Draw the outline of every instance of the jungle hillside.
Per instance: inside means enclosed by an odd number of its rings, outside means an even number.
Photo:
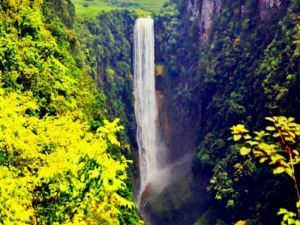
[[[300,0],[0,0],[0,224],[7,225],[224,225],[300,225]]]

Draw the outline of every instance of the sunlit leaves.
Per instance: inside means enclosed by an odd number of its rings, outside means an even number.
[[[23,95],[15,93],[6,93],[0,88],[0,148],[3,155],[0,166],[0,180],[1,184],[0,191],[0,218],[6,225],[11,221],[17,224],[42,224],[46,223],[73,224],[119,224],[118,215],[122,214],[121,208],[134,209],[134,203],[120,194],[119,192],[127,189],[125,182],[127,178],[126,170],[129,162],[122,156],[117,159],[108,153],[108,147],[113,146],[121,146],[115,134],[124,127],[118,125],[118,120],[111,122],[105,121],[103,127],[99,128],[95,134],[88,131],[87,125],[72,114],[65,114],[64,116],[39,118],[28,114],[29,110],[37,111],[37,106],[30,93]]]
[[[250,132],[245,128],[245,126],[241,124],[239,124],[237,125],[232,127],[231,129],[233,134],[242,134]]]
[[[282,219],[281,225],[300,225],[300,221],[296,219],[298,218],[297,217],[296,213],[288,211],[287,209],[281,208],[277,214],[283,216],[283,221]]]
[[[285,169],[282,167],[277,167],[277,168],[273,170],[274,174],[280,174],[285,172]]]
[[[251,152],[251,148],[244,147],[243,146],[240,150],[241,155],[247,155]]]
[[[239,221],[233,225],[247,225],[247,222],[242,220],[240,221]]]
[[[0,50],[1,86],[7,89],[17,91],[31,91],[37,99],[37,103],[41,109],[41,114],[62,114],[67,111],[74,111],[79,108],[93,104],[95,100],[92,93],[96,89],[89,89],[90,77],[82,75],[79,68],[77,68],[75,60],[70,50],[69,42],[61,43],[60,39],[54,36],[55,32],[49,28],[53,29],[62,26],[62,33],[66,32],[62,24],[59,20],[52,20],[50,25],[46,23],[42,10],[44,1],[38,0],[8,1],[0,1],[0,9],[2,9],[0,15]],[[86,107],[86,111],[92,110]],[[103,110],[98,107],[98,111]]]
[[[276,128],[272,126],[270,126],[266,127],[267,132],[268,131],[272,131],[271,132],[276,130]]]
[[[259,131],[254,132],[254,137],[249,139],[247,129],[243,128],[243,125],[238,125],[231,128],[233,136],[237,135],[238,132],[241,136],[238,140],[242,139],[243,137],[245,145],[240,149],[242,155],[247,155],[252,151],[254,155],[258,158],[260,163],[269,162],[270,165],[275,165],[274,174],[279,174],[284,172],[293,178],[294,176],[293,169],[292,167],[300,162],[299,152],[300,136],[300,125],[296,123],[294,118],[288,118],[281,116],[277,117],[268,117],[265,119],[273,123],[271,125],[266,127],[265,130]]]
[[[243,138],[244,144],[240,149],[241,155],[247,155],[252,152],[255,157],[258,158],[260,163],[268,162],[272,166],[274,167],[273,172],[275,174],[286,174],[293,180],[299,199],[299,192],[296,174],[295,166],[300,163],[300,124],[295,123],[295,118],[288,118],[281,116],[277,117],[268,117],[265,119],[269,121],[273,124],[267,127],[263,131],[254,132],[254,138],[245,137],[245,135],[250,135],[245,130],[242,125],[238,125],[231,128],[233,137],[235,141],[240,140]],[[296,214],[285,209],[280,209],[278,215],[283,215],[282,225],[289,225],[300,224]],[[298,201],[297,208],[299,209],[300,205]],[[235,138],[238,133],[239,137]]]
[[[234,126],[231,128],[233,136],[234,141],[237,141],[241,139],[243,135],[244,134],[249,132],[245,127],[245,126],[241,124],[237,124],[239,125]],[[246,137],[249,138],[249,136]]]

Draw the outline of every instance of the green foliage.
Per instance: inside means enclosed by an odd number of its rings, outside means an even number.
[[[75,112],[63,116],[53,117],[49,116],[41,119],[35,116],[31,116],[28,112],[38,110],[36,101],[32,100],[32,94],[22,95],[15,93],[6,94],[3,89],[0,89],[0,108],[1,112],[0,121],[0,133],[1,138],[0,147],[5,156],[0,166],[1,180],[1,202],[0,206],[1,222],[7,224],[126,224],[127,212],[134,213],[134,203],[121,191],[127,189],[125,182],[127,178],[126,171],[129,162],[122,156],[117,158],[109,153],[111,148],[120,148],[120,143],[114,134],[122,129],[117,120],[111,123],[105,121],[103,127],[98,128],[96,133],[89,132],[88,127],[78,116]]]
[[[235,139],[235,141],[242,139],[245,145],[240,150],[241,155],[248,155],[251,151],[255,157],[258,158],[260,163],[268,162],[268,164],[274,167],[273,172],[275,174],[285,173],[292,179],[297,193],[298,201],[300,203],[300,198],[299,189],[296,176],[296,167],[300,162],[300,151],[299,147],[300,141],[300,124],[295,123],[295,118],[287,118],[282,116],[278,117],[266,117],[268,121],[272,122],[272,126],[268,126],[263,130],[254,132],[254,135],[250,135],[248,130],[242,125],[233,126],[231,129],[234,137],[240,137]],[[297,218],[295,213],[289,212],[285,209],[281,209],[277,215],[284,215],[283,218],[282,224],[299,224],[300,222]],[[300,206],[298,202],[297,204],[298,211]]]
[[[292,1],[289,8],[289,12],[285,18],[280,22],[278,31],[276,32],[276,36],[268,46],[264,52],[264,57],[257,72],[263,79],[262,85],[267,102],[265,104],[267,108],[277,113],[285,113],[284,110],[288,111],[293,114],[298,113],[293,104],[299,104],[299,99],[295,96],[298,89],[299,91],[299,82],[297,72],[299,69],[299,56],[297,53],[299,46],[297,43],[299,41],[299,37],[297,36],[299,23],[300,23],[300,18],[298,14],[300,10],[298,1]],[[293,103],[290,102],[293,97]]]
[[[76,9],[76,13],[79,18],[95,18],[101,13],[105,13],[110,12],[116,10],[122,10],[126,9],[134,11],[141,16],[149,15],[152,12],[158,12],[162,6],[165,0],[92,0],[88,1],[84,0],[75,0],[71,1],[74,3]]]
[[[72,27],[75,21],[75,10],[74,6],[71,1],[72,0],[59,0],[55,1],[49,0],[44,0],[43,5],[43,13],[45,17],[49,22],[52,20],[56,20],[58,16],[59,20],[60,18],[59,22],[63,22],[67,27]]]
[[[242,155],[248,155],[252,151],[255,157],[258,158],[261,163],[267,162],[271,165],[274,165],[275,167],[273,171],[274,174],[286,173],[293,179],[295,179],[295,173],[294,166],[300,163],[300,153],[298,148],[300,135],[300,125],[296,123],[294,118],[276,117],[267,117],[266,120],[273,122],[272,126],[267,126],[265,130],[254,132],[254,137],[247,133],[250,132],[242,125],[233,126],[231,129],[234,136],[234,140],[237,141],[242,138],[246,145],[239,150]]]
[[[299,23],[296,27],[296,33],[294,37],[295,38],[294,43],[296,44],[296,48],[295,53],[294,51],[295,56],[300,56],[300,26]]]
[[[298,221],[297,218],[297,217],[296,213],[291,212],[285,209],[281,208],[278,213],[278,215],[282,215],[283,216],[283,220],[281,224],[284,225],[299,225],[300,223],[299,219]]]
[[[187,131],[191,125],[191,127],[195,127],[195,121],[190,118],[194,118],[197,111],[197,105],[193,100],[194,96],[192,92],[195,86],[193,85],[188,85],[187,81],[195,75],[199,55],[198,48],[199,20],[187,21],[184,14],[176,4],[175,1],[168,0],[159,13],[155,15],[156,51],[156,62],[165,65],[168,85],[173,88],[170,93],[170,100],[172,111],[170,114],[176,124],[174,139],[187,135]]]
[[[240,199],[246,199],[249,195],[249,188],[247,187],[247,183],[251,177],[257,175],[257,168],[253,161],[249,159],[249,160],[242,161],[239,156],[237,147],[232,147],[224,159],[219,161],[217,166],[213,167],[213,175],[210,180],[210,184],[207,189],[214,197],[216,201],[221,203],[225,205],[228,210],[235,210],[239,208],[241,209],[245,203],[240,201]]]
[[[41,9],[42,5],[40,1],[34,1],[32,4],[31,1],[24,1],[16,6],[5,1],[1,3],[0,15],[0,19],[2,26],[2,31],[0,37],[0,65],[2,82],[2,86],[7,89],[12,90],[31,91],[38,100],[41,115],[52,114],[50,115],[60,114],[67,111],[72,111],[87,105],[87,111],[92,109],[92,105],[97,101],[102,102],[101,98],[91,94],[92,84],[90,79],[83,76],[81,72],[77,67],[74,59],[70,51],[68,39],[63,23],[56,18],[52,19],[50,24],[44,23],[44,18]],[[10,7],[16,7],[14,10]]]
[[[172,78],[176,78],[178,76],[185,76],[187,68],[186,67],[187,60],[191,60],[192,57],[196,58],[197,54],[197,51],[191,51],[197,49],[196,45],[193,38],[195,38],[194,33],[188,32],[193,30],[189,27],[195,28],[196,24],[183,20],[181,13],[178,8],[178,7],[174,2],[169,0],[164,5],[158,14],[155,15],[155,21],[156,39],[157,45],[156,49],[157,61],[163,64],[168,65],[168,73]],[[194,63],[197,64],[195,61],[189,61],[190,64]],[[195,33],[198,31],[196,29]]]
[[[231,140],[225,138],[230,136],[228,129],[232,124],[243,123],[253,130],[265,125],[263,118],[267,115],[285,114],[300,119],[298,110],[300,106],[299,95],[299,23],[299,0],[283,1],[280,7],[261,8],[260,1],[245,0],[229,1],[221,1],[221,11],[212,17],[212,29],[207,42],[200,39],[204,31],[200,29],[202,22],[200,16],[191,19],[191,12],[187,12],[187,1],[177,0],[179,14],[170,18],[162,16],[158,28],[158,60],[164,63],[172,82],[172,114],[177,128],[184,134],[192,127],[199,130],[195,139],[199,140],[197,149],[198,153],[197,174],[201,174],[201,182],[208,177],[216,183],[207,183],[211,199],[215,200],[217,195],[220,200],[212,201],[217,215],[228,224],[232,224],[241,219],[246,221],[251,220],[253,224],[275,224],[279,222],[276,214],[279,207],[291,207],[293,200],[293,195],[284,191],[288,181],[281,177],[277,179],[272,176],[265,165],[256,165],[254,160],[240,155],[238,146],[234,145]],[[248,148],[242,148],[242,154],[250,153]],[[237,132],[234,139],[238,140],[243,136]],[[263,183],[263,187],[257,188],[256,183]],[[242,174],[241,179],[236,179],[236,174]],[[200,6],[202,1],[198,1]]]
[[[1,175],[0,200],[0,223],[7,224],[137,224],[141,223],[133,202],[127,171],[130,161],[126,160],[121,151],[126,146],[119,142],[119,133],[124,128],[118,124],[119,120],[115,120],[111,123],[103,119],[106,112],[106,96],[97,90],[89,74],[89,68],[85,63],[85,52],[81,51],[77,35],[73,31],[74,11],[73,6],[69,0],[50,1],[24,0],[5,0],[0,2],[0,109],[0,171]]]
[[[106,97],[107,112],[106,114],[107,118],[112,119],[116,117],[120,118],[125,125],[125,133],[122,134],[122,139],[128,142],[135,143],[135,122],[133,104],[134,106],[133,89],[133,75],[131,69],[133,54],[131,46],[133,45],[133,28],[135,20],[137,16],[135,13],[128,11],[114,11],[116,12],[103,13],[95,20],[86,20],[77,25],[76,30],[82,43],[81,48],[86,56],[84,64],[89,65],[88,71],[93,77],[99,89],[103,90]]]

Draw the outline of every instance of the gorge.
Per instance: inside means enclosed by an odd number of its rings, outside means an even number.
[[[296,47],[293,41],[297,32],[299,6],[298,1],[281,2],[277,1],[222,1],[218,0],[182,1],[170,1],[163,7],[162,12],[152,15],[153,23],[150,18],[136,19],[141,16],[126,10],[102,13],[96,21],[84,21],[93,37],[88,41],[89,51],[89,64],[96,64],[92,72],[98,83],[98,88],[104,91],[107,98],[109,118],[120,117],[126,128],[125,138],[133,147],[133,152],[128,154],[135,161],[132,173],[137,191],[136,197],[142,217],[151,224],[176,225],[205,224],[233,224],[241,220],[251,224],[263,223],[272,225],[280,223],[277,212],[281,205],[290,209],[294,197],[292,192],[283,191],[288,186],[288,182],[269,173],[267,167],[239,154],[239,146],[232,141],[229,128],[236,123],[246,124],[250,129],[258,129],[266,124],[263,118],[269,115],[287,115],[299,118],[295,105],[299,105],[298,97],[293,104],[290,96],[297,96],[299,83],[295,76],[298,66],[298,56],[294,56]],[[140,39],[147,23],[147,43]],[[157,77],[153,76],[155,66],[161,66]],[[142,111],[144,103],[147,108],[151,110]],[[138,56],[134,48],[140,49]],[[281,50],[287,55],[281,57]],[[155,32],[149,30],[154,25]],[[151,74],[147,78],[141,74]],[[144,141],[151,137],[152,142]],[[163,149],[157,146],[163,143]],[[164,172],[169,179],[165,179]]]
[[[281,224],[298,225],[300,220],[296,213],[300,208],[297,193],[300,158],[300,0],[71,0],[0,0],[0,224],[123,225],[277,225]]]

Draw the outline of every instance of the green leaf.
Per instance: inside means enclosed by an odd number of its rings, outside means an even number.
[[[275,127],[269,126],[265,128],[267,129],[265,130],[270,131],[275,131],[277,129]]]
[[[83,173],[80,178],[80,181],[83,182],[85,181],[85,175]]]
[[[287,209],[283,208],[280,208],[279,213],[278,211],[277,215],[282,215],[287,213],[288,212]]]
[[[267,161],[267,158],[265,157],[262,158],[258,161],[261,163],[265,163],[263,162]]]
[[[295,224],[295,220],[292,218],[288,218],[287,223],[288,221],[288,225],[290,225]]]
[[[290,177],[293,177],[294,175],[294,173],[292,169],[288,168],[286,168],[285,171]]]
[[[250,140],[245,143],[247,143],[251,145],[252,146],[258,145],[258,143],[259,142]]]
[[[283,217],[283,221],[287,221],[289,217],[288,213],[287,215],[286,213]]]
[[[291,117],[290,118],[289,116],[288,121],[291,122],[295,121],[295,118]]]
[[[300,206],[300,202],[299,200],[296,204],[296,206],[299,210]]]
[[[295,143],[295,139],[292,137],[286,137],[285,140],[286,141],[290,142]]]
[[[266,117],[265,119],[272,122],[276,122],[275,121],[272,117]]]
[[[233,136],[234,141],[239,141],[241,139],[242,135],[238,134]]]
[[[243,147],[240,149],[240,154],[244,156],[249,154],[251,152],[251,148]]]
[[[275,154],[271,156],[271,160],[273,163],[277,163],[278,161],[282,161],[283,160],[284,162],[285,158],[281,155],[279,154]]]
[[[216,200],[222,200],[222,196],[219,194],[218,193],[215,197]]]
[[[280,174],[284,172],[285,172],[285,168],[281,167],[279,167],[273,170],[274,175],[275,174]]]
[[[229,208],[234,206],[235,204],[234,200],[230,199],[227,201],[226,209],[227,208]]]
[[[248,140],[252,138],[249,134],[247,134],[243,137],[247,140]]]

